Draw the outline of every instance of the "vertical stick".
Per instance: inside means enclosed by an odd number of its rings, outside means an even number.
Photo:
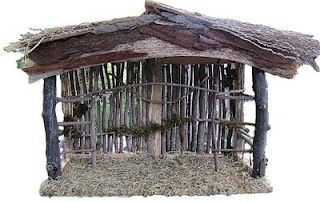
[[[132,93],[133,88],[129,89],[127,91],[128,98],[127,96],[126,100],[127,103],[126,108],[128,105],[128,110],[130,117],[129,117],[127,126],[129,127],[131,124],[131,126],[134,125],[133,118],[134,111],[133,108],[134,104],[133,95],[133,91]],[[128,62],[127,67],[127,84],[132,84],[133,71],[134,67],[133,63],[132,62]],[[131,152],[133,151],[132,140],[133,140],[132,135],[128,135],[128,139],[127,143],[128,147],[128,151]]]
[[[167,140],[166,141],[167,135],[168,134],[164,131],[162,131],[161,134],[161,154],[165,154],[167,150],[166,148],[166,144]],[[163,101],[167,101],[167,86],[162,86],[162,99]],[[162,105],[162,118],[166,118],[167,112],[167,106],[164,102]],[[162,67],[164,66],[162,65],[161,64],[162,74],[162,82],[166,83],[166,69]]]
[[[232,90],[234,89],[233,82],[234,84],[235,74],[234,64],[228,64],[228,66],[226,70],[227,76],[227,84],[228,90]],[[227,108],[227,115],[229,116],[229,120],[234,120],[235,110],[235,100],[226,100],[228,105]],[[228,127],[227,142],[227,149],[229,149],[233,148],[232,138],[235,136],[233,136],[234,132],[234,128],[230,126]]]
[[[81,90],[79,78],[79,70],[75,70],[74,73],[75,85],[76,91],[76,95],[77,95],[81,94]]]
[[[175,125],[172,130],[171,141],[171,151],[176,151],[177,149],[177,128]],[[179,83],[179,70],[177,65],[172,65],[172,83]],[[178,113],[178,107],[177,102],[172,104],[172,117],[177,117]],[[178,87],[172,87],[172,100],[177,100],[178,98]]]
[[[199,154],[203,154],[204,152],[204,148],[205,134],[204,136],[205,130],[205,122],[201,121],[200,120],[198,128],[197,147],[197,151]],[[206,100],[206,92],[204,91],[200,91],[199,98],[199,108],[200,118],[202,119],[206,119],[206,113],[207,109]],[[206,76],[205,70],[205,66],[204,65],[200,65],[199,72],[199,80],[202,87],[206,88],[207,84],[204,80]]]
[[[70,71],[69,73],[68,71],[70,81],[71,95],[74,96],[76,95],[76,92],[74,80],[74,71]]]
[[[212,127],[212,147],[214,150],[218,149],[217,145],[217,141],[216,136],[217,138],[216,132],[217,132],[215,123],[215,119],[217,114],[216,110],[217,102],[216,93],[213,93],[212,100],[212,111],[211,115],[212,123],[211,121]],[[217,91],[219,90],[219,67],[218,65],[214,65],[213,68],[213,75],[212,88]],[[218,152],[216,151],[213,152],[214,156],[215,171],[218,171]]]
[[[135,89],[133,86],[131,89],[131,121],[132,125],[137,125],[136,112],[136,100],[135,102],[136,95],[134,93]],[[135,83],[136,66],[135,63],[132,63],[131,71],[131,75],[130,80],[131,80],[131,84]],[[132,137],[132,152],[136,152],[136,137]]]
[[[119,122],[119,103],[118,105],[119,99],[119,91],[116,91],[112,94],[114,95],[113,100],[114,98],[113,109],[113,125],[114,127],[118,127],[119,125],[118,120]],[[118,86],[118,78],[117,78],[119,71],[120,73],[119,64],[112,64],[112,74],[113,88]],[[113,138],[115,149],[115,153],[119,153],[119,137],[117,133],[115,133],[114,135],[113,133]]]
[[[136,96],[136,103],[135,107],[136,115],[136,124],[139,126],[141,126],[141,112],[140,114],[141,109],[140,107],[141,103],[141,99],[140,98]],[[139,84],[140,82],[140,62],[136,63],[135,62],[136,67],[135,78],[136,84]],[[135,141],[136,141],[137,152],[138,150],[140,154],[141,152],[142,154],[141,138],[142,140],[141,135],[140,137],[136,137]],[[139,87],[136,87],[134,91],[139,93]]]
[[[220,90],[221,92],[225,92],[225,84],[226,78],[224,65],[220,66],[221,69],[220,70],[221,76],[220,81],[221,87],[220,85]],[[222,119],[226,119],[227,108],[226,107],[226,103],[225,99],[221,99],[220,102],[220,116]],[[220,131],[221,141],[220,139],[221,145],[221,149],[225,149],[225,147],[226,141],[225,143],[226,127],[224,125],[220,125]]]
[[[124,118],[122,100],[123,102],[123,91],[120,91],[119,96],[119,126],[124,125]],[[125,65],[123,61],[121,64],[120,62],[120,72],[118,76],[118,86],[122,86],[123,84],[123,76]],[[119,151],[121,154],[123,151],[123,134],[120,134],[119,137],[120,140]]]
[[[80,75],[82,88],[83,90],[83,94],[87,94],[88,93],[87,88],[87,83],[86,85],[87,80],[86,79],[86,75],[85,68],[84,68],[80,70]]]
[[[187,139],[188,141],[187,132],[187,125],[186,123],[182,123],[180,127],[180,134],[181,146],[180,151],[182,152],[187,149]],[[187,98],[185,98],[181,100],[180,111],[180,116],[181,118],[185,118],[187,115],[187,111],[186,113],[187,107]],[[181,84],[186,84],[188,80],[188,77],[187,66],[182,66],[181,73]],[[181,96],[184,97],[185,97],[186,93],[187,93],[186,88],[181,88]]]
[[[92,165],[93,169],[96,169],[96,158],[97,154],[96,147],[96,140],[95,123],[95,113],[96,109],[95,108],[96,103],[96,99],[94,95],[93,97],[90,104],[91,108],[90,109],[90,115],[91,127],[90,132],[91,130],[91,137],[90,135],[91,141],[91,147],[92,153],[91,151],[92,159]]]
[[[76,94],[74,79],[74,71],[69,71],[71,72],[68,72],[69,79],[68,83],[69,85],[69,89],[71,96],[75,96]],[[69,149],[72,149],[76,150],[77,148],[77,140],[70,137],[69,137],[67,141]],[[73,117],[73,111],[74,103],[69,103],[69,112],[70,112],[69,116]],[[75,126],[65,126],[68,128],[78,128]]]
[[[145,114],[144,116],[145,110],[144,108],[143,110],[144,105],[144,101],[139,97],[138,99],[139,103],[139,114],[138,118],[139,122],[139,125],[142,126],[144,125],[144,120],[146,116]],[[144,72],[145,64],[143,62],[139,62],[139,65],[140,69],[138,77],[139,83],[143,83],[144,76]],[[140,149],[141,153],[144,153],[146,148],[145,141],[146,137],[140,137],[139,140],[140,138],[139,144],[140,142]],[[139,88],[138,86],[138,91],[139,95],[145,96],[144,95],[143,88],[141,85]]]
[[[75,95],[79,95],[80,93],[80,86],[78,78],[77,70],[76,70],[72,72],[73,77],[73,81],[75,90],[74,90],[75,92],[74,93]],[[81,137],[79,138],[74,139],[73,144],[74,149],[80,149],[80,145]],[[84,126],[74,126],[74,128],[75,128],[80,132],[81,132],[81,128]],[[81,118],[78,118],[78,120],[81,120]]]
[[[213,92],[209,92],[208,97],[208,119],[211,119],[212,122],[208,122],[208,133],[206,142],[207,144],[206,149],[206,153],[210,153],[212,147],[211,144],[213,143],[212,140],[214,132],[214,119],[212,119],[213,115],[213,111],[215,111],[215,101],[214,94]],[[214,86],[213,71],[213,65],[210,65],[209,68],[209,75],[208,75],[210,79],[208,81],[208,88],[210,89],[214,89],[213,86]]]
[[[93,92],[94,78],[94,69],[95,69],[94,67],[90,67],[88,71],[89,71],[88,84],[89,84],[88,89],[88,93],[92,93]],[[84,148],[88,149],[92,149],[93,145],[92,147],[92,139],[91,137],[92,133],[91,129],[92,131],[91,125],[87,125],[88,127],[88,134],[85,138],[85,143],[86,147]],[[91,121],[92,122],[90,117],[90,113],[91,112],[87,113],[87,119]]]
[[[154,65],[154,59],[147,59],[146,61],[145,74],[144,72],[145,82],[150,83],[148,82],[152,82],[153,78],[152,69],[153,71]],[[147,138],[147,153],[150,154],[152,153],[151,144],[151,135],[148,135]],[[146,114],[142,114],[146,116],[146,123],[150,122],[149,112],[150,110],[150,103],[147,103],[146,106]],[[151,86],[147,86],[146,89],[146,97],[149,99],[151,99],[151,94],[152,88]]]
[[[47,162],[46,166],[47,172],[49,177],[53,179],[57,179],[61,174],[60,151],[59,146],[58,132],[58,128],[55,108],[56,106],[56,76],[52,76],[44,79],[43,94],[43,112],[42,114],[46,136],[46,154]]]
[[[80,77],[82,82],[81,83],[83,91],[83,94],[87,94],[88,93],[87,82],[89,80],[87,76],[87,73],[88,69],[84,68],[80,70]],[[90,148],[90,137],[88,137],[89,133],[89,125],[85,125],[84,128],[85,133],[84,134],[84,144],[83,148],[88,149]],[[89,120],[88,112],[86,112],[83,119],[85,121]],[[88,102],[85,102],[85,104],[88,104]]]
[[[192,115],[193,119],[196,119],[198,115],[198,107],[199,101],[198,103],[199,97],[198,89],[193,92],[192,105]],[[192,136],[191,151],[194,152],[196,151],[197,143],[197,122],[193,122],[192,125]],[[198,65],[194,65],[196,66],[193,66],[194,72],[193,83],[194,86],[198,86],[199,84],[199,70]]]
[[[264,71],[261,70],[254,67],[252,67],[253,89],[255,93],[256,112],[255,131],[255,135],[253,141],[253,166],[252,177],[261,177],[265,176],[265,172],[266,168],[267,160],[265,156],[266,136],[269,129],[269,124],[268,101],[268,89],[267,82]]]
[[[67,75],[66,73],[62,73],[60,76],[61,84],[61,96],[62,98],[66,96],[67,96],[68,93],[67,88]],[[67,115],[67,111],[66,107],[67,105],[66,103],[62,103],[62,110],[64,117]],[[66,144],[67,140],[65,136],[63,142],[63,151],[68,151],[67,146],[67,142]],[[65,152],[63,155],[63,159],[66,161],[68,161],[67,159],[67,155]]]
[[[148,117],[146,113],[147,113],[147,106],[148,104],[143,100],[141,100],[141,116],[142,114],[141,121],[143,126],[146,126],[147,122],[147,117]],[[141,83],[146,83],[146,72],[148,68],[147,66],[147,62],[141,62],[142,64],[141,79]],[[148,151],[148,137],[150,136],[146,136],[141,138],[143,143],[143,151],[146,152]],[[141,94],[143,98],[147,98],[147,87],[143,86],[141,86],[140,89],[140,96]]]
[[[80,86],[81,82],[80,75],[80,70],[78,69],[74,71],[74,75],[76,91],[76,94],[79,95],[83,94],[83,90],[81,84]],[[83,137],[82,136],[78,138],[78,142],[80,150],[81,149],[85,148],[84,147]],[[84,131],[84,127],[82,124],[81,126],[77,126],[77,129],[80,131],[78,132],[82,132]],[[83,116],[78,120],[83,121]],[[83,104],[83,102],[79,102],[82,104]]]
[[[189,122],[188,125],[188,151],[192,151],[192,147],[193,129],[193,122]],[[194,70],[193,66],[189,65],[188,68],[188,85],[191,86],[193,85],[194,71]],[[191,93],[190,95],[189,93],[187,105],[188,110],[187,115],[188,117],[192,117],[192,109],[193,93]],[[189,91],[191,91],[190,88]]]
[[[125,91],[125,100],[124,117],[124,126],[129,127],[129,121],[128,117],[129,109],[129,91],[127,88]],[[126,65],[125,73],[126,77],[126,85],[130,84],[129,83],[129,62],[127,62]],[[128,134],[124,135],[126,136],[126,141],[127,151],[131,151],[129,149],[129,136]]]
[[[236,83],[237,89],[244,89],[244,72],[245,74],[244,68],[244,64],[237,64],[237,79]],[[236,100],[236,120],[243,121],[244,121],[244,111],[243,113],[244,107],[244,101],[242,100]],[[239,136],[236,136],[236,148],[239,149],[244,149],[245,145],[245,144],[244,140],[239,138]],[[243,153],[242,154],[243,156]]]
[[[102,121],[101,108],[101,104],[99,99],[97,102],[96,100],[96,104],[97,122],[93,125],[97,125],[97,128],[99,135],[97,135],[97,142],[96,146],[97,152],[99,152],[101,148],[102,144],[102,138],[101,140],[102,134],[101,136],[102,130]],[[99,74],[100,70],[104,67],[100,66],[96,66],[94,72],[94,84],[93,88],[94,92],[99,92]]]
[[[180,104],[181,106],[181,101],[180,103],[179,99],[181,96],[181,89],[180,87],[176,87],[176,92],[175,99],[177,102],[175,103],[176,109],[176,113],[175,113],[177,117],[179,117],[181,109]],[[176,145],[176,151],[179,151],[181,148],[180,128],[181,127],[177,125],[176,127],[175,125],[175,129]],[[177,69],[176,71],[177,73],[175,78],[175,82],[179,84],[181,84],[181,65],[177,65],[176,68]]]
[[[166,137],[166,150],[169,151],[171,150],[171,143],[172,129],[167,129],[166,132],[167,132]],[[171,77],[171,69],[170,65],[166,65],[166,83],[170,83],[172,82]],[[167,103],[167,114],[166,119],[171,119],[172,107],[171,103]],[[170,86],[166,86],[167,88],[167,101],[172,101],[172,93],[171,95],[172,87]]]
[[[102,133],[106,133],[106,121],[107,105],[107,101],[106,97],[103,97],[102,102],[102,116],[101,114],[102,124],[101,129]],[[101,82],[101,86],[103,93],[106,89],[105,79],[104,72],[104,67],[108,65],[104,64],[99,70],[100,80]],[[102,149],[103,153],[106,153],[107,151],[107,138],[106,134],[103,134],[102,137]]]
[[[161,124],[161,104],[155,103],[151,103],[149,113],[150,121],[156,123]],[[156,132],[152,135],[151,140],[151,145],[152,149],[151,154],[155,156],[159,156],[161,153],[161,134],[160,132]],[[153,82],[158,83],[162,81],[161,64],[157,61],[155,61],[155,65],[153,67]],[[158,85],[153,85],[152,87],[151,100],[156,101],[161,101],[162,99],[162,87]]]
[[[114,94],[112,93],[109,97],[109,115],[107,125],[109,127],[113,126],[113,107],[114,106],[113,103]],[[106,64],[104,68],[106,76],[107,84],[107,88],[110,89],[113,87],[111,85],[112,79],[110,79],[110,75],[108,70],[108,66],[111,64]],[[108,134],[107,137],[108,143],[107,147],[107,151],[108,153],[112,153],[113,149],[113,136],[112,134]],[[111,67],[112,69],[112,66]]]

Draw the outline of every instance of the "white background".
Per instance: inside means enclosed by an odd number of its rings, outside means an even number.
[[[27,32],[29,27],[36,28],[41,28],[74,24],[91,21],[105,20],[110,18],[141,14],[144,10],[144,0],[69,1],[65,0],[45,1],[30,0],[26,1],[11,0],[7,1],[2,0],[0,4],[0,20],[1,24],[0,41],[0,64],[1,68],[0,79],[0,150],[2,155],[0,161],[0,202],[11,202],[15,201],[50,202],[57,200],[57,198],[43,198],[39,196],[38,190],[41,182],[46,178],[45,163],[45,137],[41,115],[42,107],[42,81],[29,85],[27,75],[16,68],[15,60],[22,55],[12,53],[8,54],[1,49],[10,42],[18,40],[19,34]],[[98,202],[112,201],[127,202],[159,202],[168,201],[191,202],[195,201],[244,202],[269,202],[273,201],[298,202],[320,202],[319,194],[320,168],[319,150],[320,142],[319,124],[320,108],[320,73],[316,73],[310,66],[304,66],[299,69],[298,74],[293,80],[282,79],[268,74],[267,78],[269,82],[269,105],[271,130],[268,135],[267,155],[269,159],[269,164],[267,174],[274,188],[274,192],[270,194],[221,196],[201,197],[173,197],[169,199],[165,197],[103,198],[94,198]],[[316,0],[286,1],[274,0],[260,1],[199,0],[195,1],[179,0],[172,1],[160,0],[173,6],[198,12],[217,17],[226,17],[249,22],[269,25],[277,28],[297,31],[314,34],[316,39],[320,40],[320,29],[319,24],[320,16],[319,7]],[[58,198],[61,202],[80,202],[93,201],[88,198]]]

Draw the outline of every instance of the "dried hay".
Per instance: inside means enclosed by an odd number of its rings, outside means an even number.
[[[223,194],[227,195],[243,193],[261,193],[272,192],[272,188],[265,178],[257,179],[250,177],[248,169],[242,163],[234,161],[234,158],[220,157],[219,162],[220,169],[218,172],[214,171],[214,165],[212,156],[193,156],[187,155],[172,157],[167,156],[160,158],[155,158],[144,156],[117,157],[117,158],[102,155],[98,157],[96,171],[92,170],[90,162],[90,157],[85,155],[76,155],[66,165],[63,172],[63,176],[58,181],[47,180],[42,183],[40,191],[41,196],[140,196],[163,195],[169,196],[194,195],[206,195]]]

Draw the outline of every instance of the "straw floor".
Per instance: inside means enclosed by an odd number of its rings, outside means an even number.
[[[100,155],[98,157],[96,170],[92,170],[90,162],[90,157],[87,155],[76,155],[67,163],[63,170],[63,175],[58,181],[47,180],[42,183],[40,190],[41,196],[145,196],[157,195],[174,196],[188,195],[192,196],[196,195],[203,196],[218,194],[223,194],[227,195],[243,193],[263,193],[272,192],[272,188],[265,178],[255,179],[250,177],[248,169],[241,163],[234,160],[234,158],[230,158],[223,156],[219,158],[219,172],[214,171],[214,165],[212,156],[192,156],[188,155],[178,156],[165,156],[161,158],[154,158],[146,156],[125,156],[119,157]]]

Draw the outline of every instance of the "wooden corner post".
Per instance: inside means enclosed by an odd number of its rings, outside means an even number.
[[[255,133],[253,141],[253,166],[252,177],[261,177],[265,176],[265,172],[267,163],[267,160],[265,156],[266,136],[269,129],[269,124],[268,101],[268,90],[267,83],[264,71],[263,71],[254,67],[253,66],[252,71],[253,89],[255,93],[256,113],[255,129]]]
[[[154,123],[161,124],[162,107],[161,103],[162,99],[162,87],[159,85],[152,85],[151,98],[152,101],[155,101],[151,103],[150,104],[149,114],[150,122]],[[159,156],[161,153],[161,132],[156,132],[152,135],[150,135],[151,137],[151,154],[155,156]],[[161,66],[160,62],[155,59],[153,64],[152,62],[148,68],[152,68],[151,73],[152,71],[152,82],[157,83],[161,83],[162,81],[162,73]]]
[[[56,76],[52,76],[44,79],[43,94],[43,111],[42,115],[44,123],[45,130],[46,136],[46,153],[47,163],[46,167],[49,178],[56,179],[61,175],[61,166],[60,153],[58,135],[59,137],[55,106],[56,108]]]

